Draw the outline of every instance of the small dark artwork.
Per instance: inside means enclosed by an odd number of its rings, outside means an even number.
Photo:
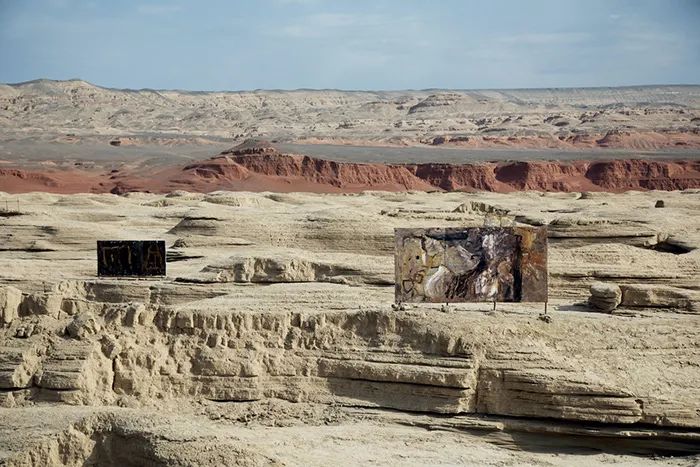
[[[397,302],[460,302],[483,301],[514,302],[546,302],[548,292],[547,261],[547,233],[545,228],[507,227],[396,229],[396,254],[395,261],[396,277],[395,296]]]
[[[153,241],[125,241],[97,241],[98,271],[98,276],[164,276],[166,272],[166,257],[165,242],[161,240]]]

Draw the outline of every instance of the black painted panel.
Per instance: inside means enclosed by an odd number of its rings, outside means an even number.
[[[166,257],[165,242],[161,240],[151,241],[115,240],[111,241],[97,241],[98,276],[166,276]]]

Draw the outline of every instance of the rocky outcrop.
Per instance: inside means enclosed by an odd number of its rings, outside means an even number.
[[[363,189],[402,190],[489,191],[507,192],[526,190],[559,191],[567,192],[576,191],[675,190],[700,187],[700,162],[688,161],[619,160],[606,162],[577,161],[573,163],[530,161],[503,163],[496,162],[460,165],[431,163],[395,165],[363,164],[330,161],[303,156],[280,154],[267,147],[261,154],[238,153],[234,148],[224,156],[185,167],[185,172],[195,177],[216,178],[221,189],[228,183],[235,183],[244,180],[251,182],[257,177],[276,177],[272,179],[257,179],[262,185],[281,179],[295,186],[298,191],[357,191]],[[196,179],[190,180],[190,186],[197,187]]]
[[[42,350],[40,346],[23,342],[18,342],[11,346],[3,346],[0,351],[0,389],[9,395],[10,391],[18,391],[24,395],[24,389],[31,388],[34,376],[39,371]]]
[[[260,176],[275,177],[288,180],[293,183],[297,179],[319,186],[326,186],[332,189],[356,191],[360,189],[372,188],[376,189],[383,188],[391,191],[410,190],[430,190],[432,186],[413,175],[409,169],[399,166],[392,166],[380,164],[360,164],[344,163],[298,155],[281,154],[269,151],[254,155],[242,154],[233,151],[230,155],[208,161],[205,165],[195,164],[185,167],[184,171],[196,171],[207,170],[209,174],[218,174],[221,179],[235,180],[248,178],[253,174]],[[212,167],[219,167],[215,171]]]
[[[230,282],[245,283],[285,283],[308,282],[326,282],[342,284],[356,284],[393,285],[393,278],[388,274],[377,271],[369,271],[338,263],[317,261],[286,255],[279,256],[255,256],[249,257],[243,256],[230,258],[220,263],[206,266],[198,275],[177,278],[182,281],[218,283]]]
[[[22,300],[22,295],[20,290],[11,286],[0,286],[0,325],[9,325],[17,317],[20,304]]]
[[[224,152],[220,157],[185,167],[184,171],[206,171],[205,177],[217,177],[224,181],[246,179],[253,175],[299,179],[312,183],[318,191],[324,191],[323,186],[353,191],[361,187],[366,189],[419,190],[441,189],[447,191],[518,191],[523,190],[566,191],[595,190],[618,191],[633,189],[662,189],[670,190],[700,187],[700,162],[686,161],[621,160],[604,162],[579,161],[571,163],[543,161],[499,162],[458,165],[433,163],[393,165],[347,163],[279,153],[274,146],[248,142]]]
[[[595,282],[590,286],[590,296],[587,302],[595,309],[609,313],[619,306],[630,308],[661,308],[679,310],[684,310],[690,312],[700,312],[700,295],[697,291],[660,284],[644,284],[634,283],[618,285],[613,283]]]
[[[692,160],[674,160],[625,159],[605,161],[581,161],[568,162],[528,160],[513,162],[484,162],[465,164],[426,163],[416,164],[390,164],[341,162],[302,155],[281,153],[273,146],[248,142],[224,152],[214,158],[190,163],[184,166],[161,167],[149,169],[140,168],[136,171],[122,170],[118,176],[99,173],[86,174],[65,170],[60,172],[61,183],[42,183],[39,171],[33,174],[32,183],[18,183],[12,174],[0,172],[0,187],[9,192],[35,191],[112,193],[121,195],[131,192],[150,192],[165,193],[180,190],[209,193],[219,190],[292,192],[351,193],[367,190],[400,191],[478,191],[503,192],[536,190],[553,192],[653,190],[682,190],[700,187],[700,162]]]
[[[622,302],[622,293],[620,288],[617,284],[598,282],[596,282],[591,285],[590,290],[589,304],[596,309],[605,312],[611,312]]]
[[[700,161],[682,161],[664,162],[636,159],[638,160],[623,160],[596,162],[589,165],[585,175],[593,184],[609,191],[619,191],[631,189],[662,190],[674,190],[695,187],[700,180]]]
[[[497,369],[485,368],[480,375],[479,412],[524,417],[549,418],[599,422],[615,424],[633,424],[643,421],[643,409],[632,393],[607,385],[601,381],[580,381],[581,374],[569,369]]]
[[[456,165],[429,163],[409,166],[416,177],[427,182],[435,189],[441,189],[447,191],[465,190],[470,191],[501,191],[505,188],[496,178],[491,164]]]
[[[516,190],[563,191],[580,191],[580,175],[585,162],[566,164],[544,161],[542,162],[518,162],[506,163],[496,166],[494,170],[496,179]]]
[[[695,312],[700,312],[700,294],[696,291],[664,285],[650,284],[626,284],[621,286],[622,297],[621,304],[628,307],[666,308],[684,310]]]
[[[111,399],[111,383],[113,379],[112,364],[104,355],[98,342],[81,342],[71,341],[52,346],[47,350],[47,354],[42,360],[38,370],[34,377],[33,385],[37,392],[34,400],[60,402],[72,404],[80,404],[103,403]]]
[[[400,416],[404,423],[452,433],[474,430],[484,433],[528,432],[540,442],[560,441],[564,433],[589,438],[596,449],[608,440],[633,440],[659,452],[690,452],[700,436],[698,350],[700,327],[697,290],[700,267],[696,239],[698,192],[666,192],[664,209],[653,208],[659,193],[600,194],[520,193],[402,193],[370,192],[357,195],[332,195],[217,192],[208,195],[180,192],[167,196],[149,194],[60,196],[37,193],[19,197],[28,212],[3,222],[2,290],[10,290],[12,319],[0,329],[0,405],[6,407],[0,415],[0,460],[10,433],[22,431],[13,413],[42,426],[33,409],[74,414],[131,407],[179,415],[189,410],[208,414],[225,425],[210,432],[214,451],[234,425],[263,415],[234,413],[252,405],[265,414],[283,402],[298,412],[330,412],[332,425],[337,411],[378,411],[381,424]],[[500,303],[495,311],[489,302],[441,306],[394,304],[394,227],[480,226],[491,220],[548,225],[549,306],[544,316],[542,304]],[[134,232],[165,240],[179,254],[169,257],[169,276],[137,280],[94,277],[95,236],[123,233],[125,214]],[[147,421],[109,423],[93,431],[76,426],[71,439],[95,445],[132,442],[138,447]],[[613,313],[602,315],[581,304],[594,280],[619,284],[623,301]],[[159,421],[170,432],[151,441],[193,446],[194,435]],[[63,444],[50,452],[68,455],[71,445]],[[247,429],[244,445],[259,434]],[[45,248],[25,249],[39,241]]]
[[[36,293],[28,294],[23,300],[20,307],[20,314],[24,316],[35,315],[48,315],[55,318],[58,318],[61,310],[62,300],[61,294],[53,292],[46,292],[42,293],[38,292]]]
[[[673,362],[694,358],[695,350],[683,344],[698,332],[692,326],[668,342],[665,331],[676,326],[675,320],[608,323],[608,334],[601,337],[595,315],[583,318],[556,316],[557,323],[539,321],[528,316],[499,318],[497,327],[486,317],[464,314],[457,326],[449,315],[377,309],[301,312],[243,312],[229,307],[241,300],[218,298],[213,301],[180,305],[154,305],[93,302],[91,313],[83,312],[62,319],[40,314],[42,331],[22,340],[4,337],[0,349],[0,383],[5,392],[4,405],[17,405],[27,400],[85,404],[189,398],[219,401],[247,401],[274,398],[312,403],[328,403],[446,414],[476,414],[614,424],[700,427],[700,420],[690,401],[696,400],[692,384],[700,375],[685,372]],[[624,376],[644,365],[658,366],[657,358],[633,349],[638,339],[648,345],[670,345],[674,356],[666,373],[667,388],[661,391],[643,381],[629,380]],[[618,302],[617,290],[597,284],[592,290],[605,292],[603,299]],[[65,301],[80,289],[62,286]],[[626,351],[627,362],[623,364],[614,356]],[[617,336],[627,336],[624,342],[609,344]],[[660,334],[652,339],[646,333],[653,328]],[[690,387],[676,378],[691,378]],[[496,337],[507,331],[509,340]],[[526,342],[530,351],[517,348]],[[599,350],[605,341],[610,349]]]
[[[81,312],[74,315],[71,321],[66,328],[66,334],[75,339],[83,339],[90,335],[93,335],[100,331],[101,326],[97,319],[89,312]]]
[[[209,179],[243,180],[251,176],[251,172],[242,165],[233,163],[229,158],[220,158],[209,161],[188,165],[183,168],[184,175],[187,175]],[[178,182],[186,183],[187,179],[183,177]]]

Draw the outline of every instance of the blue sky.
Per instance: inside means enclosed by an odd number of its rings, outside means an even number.
[[[378,89],[568,87],[644,84],[700,84],[700,0],[498,0],[484,1],[452,0],[266,0],[158,1],[0,0],[0,82],[17,82],[41,78],[63,79],[80,78],[107,87],[206,90],[283,89],[307,88]]]

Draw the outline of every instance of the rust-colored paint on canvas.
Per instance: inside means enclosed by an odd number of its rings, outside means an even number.
[[[396,249],[395,254],[395,296],[397,302],[461,302],[484,301],[513,302],[547,302],[548,286],[547,261],[547,228],[517,227],[480,227],[475,228],[420,228],[395,230]]]

